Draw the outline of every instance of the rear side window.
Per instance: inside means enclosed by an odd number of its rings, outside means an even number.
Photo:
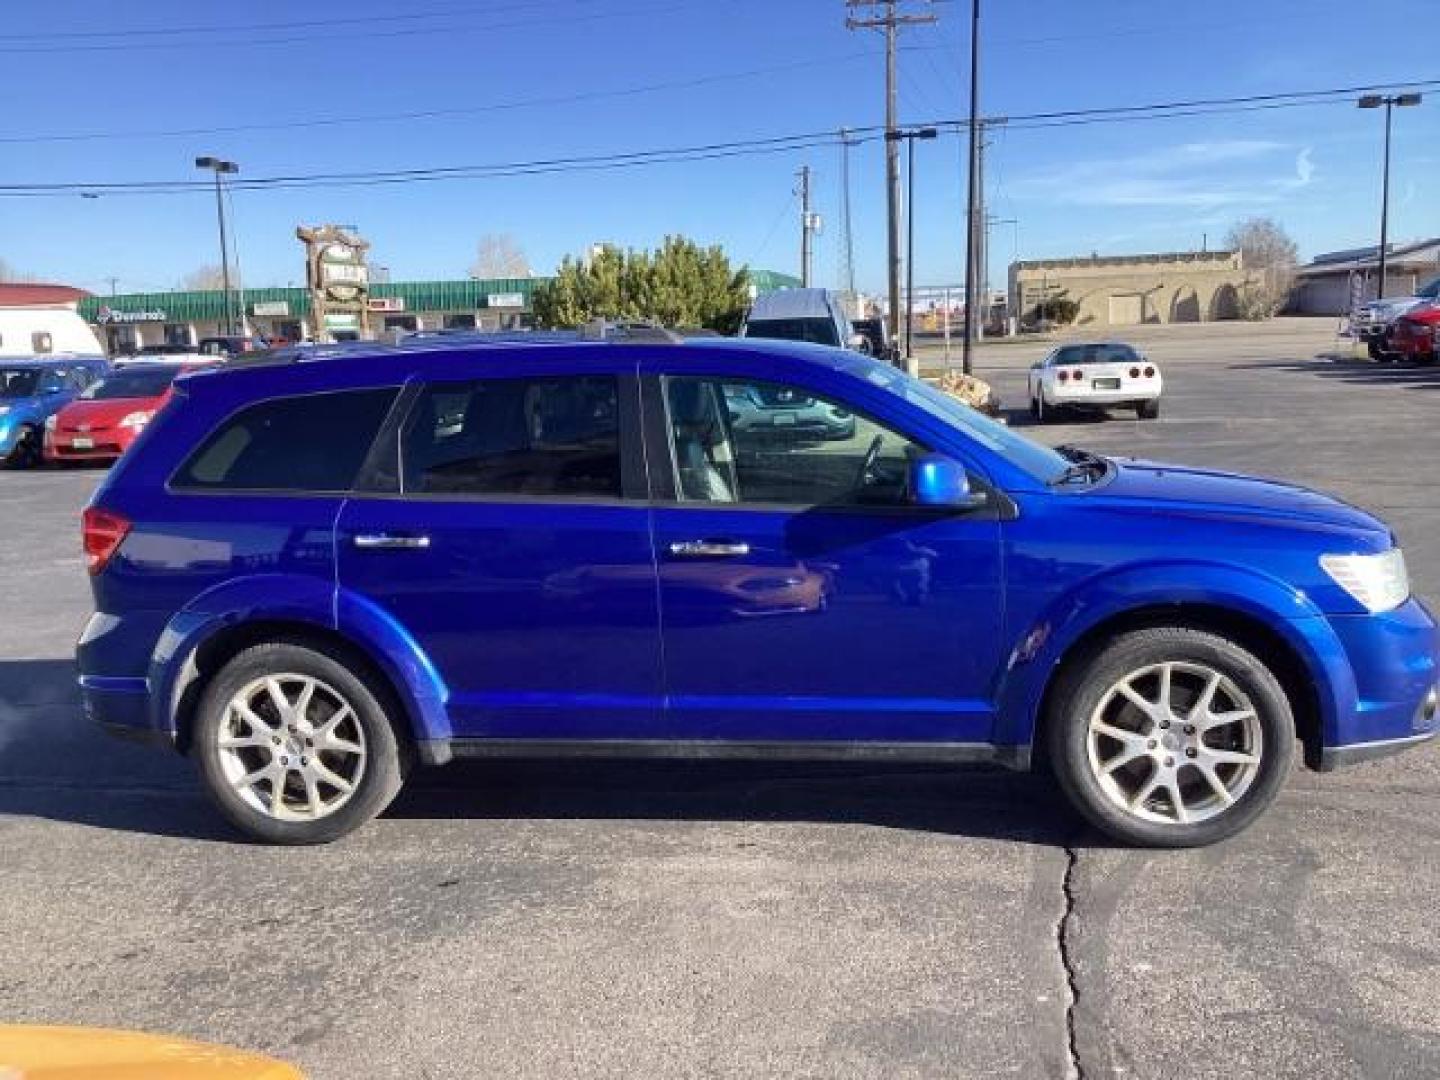
[[[202,444],[178,473],[173,486],[192,489],[327,492],[349,492],[396,393],[395,387],[278,398],[253,404],[230,417]]]
[[[402,487],[407,494],[620,498],[622,491],[617,379],[609,376],[588,377],[491,379],[430,385],[419,395],[402,433],[400,446]]]

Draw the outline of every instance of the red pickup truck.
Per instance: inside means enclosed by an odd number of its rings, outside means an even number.
[[[1440,336],[1440,303],[1428,303],[1412,309],[1396,319],[1391,329],[1389,343],[1392,350],[1411,362],[1420,363],[1435,363],[1437,359],[1437,340]]]

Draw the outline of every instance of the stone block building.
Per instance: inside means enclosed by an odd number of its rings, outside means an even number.
[[[1075,326],[1097,328],[1159,323],[1212,321],[1239,318],[1239,293],[1252,280],[1243,267],[1239,251],[1201,251],[1023,261],[1011,264],[1009,271],[1009,304],[1022,325],[1034,322],[1036,308],[1043,300],[1067,299],[1079,305]]]

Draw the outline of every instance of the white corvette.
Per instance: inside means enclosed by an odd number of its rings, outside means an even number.
[[[1134,408],[1139,419],[1158,419],[1163,382],[1159,368],[1129,345],[1115,342],[1069,344],[1057,347],[1043,360],[1032,366],[1029,375],[1030,410],[1033,418],[1042,423],[1054,418],[1056,411],[1061,409],[1101,411],[1114,407]]]

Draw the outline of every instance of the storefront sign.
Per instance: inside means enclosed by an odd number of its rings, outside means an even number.
[[[331,330],[340,329],[359,329],[359,318],[357,314],[351,313],[329,313],[324,318],[324,324],[326,328]]]
[[[372,297],[367,300],[367,309],[372,312],[396,313],[405,311],[405,301],[403,297],[396,296],[392,297]]]
[[[252,306],[252,315],[258,317],[288,317],[290,313],[288,301],[273,301],[255,302]]]
[[[523,308],[525,304],[525,297],[523,293],[514,292],[510,293],[487,294],[487,307],[494,308]]]
[[[107,306],[103,306],[96,312],[96,323],[102,325],[114,325],[150,322],[166,322],[166,312],[162,309],[157,309],[137,311],[117,311]]]

